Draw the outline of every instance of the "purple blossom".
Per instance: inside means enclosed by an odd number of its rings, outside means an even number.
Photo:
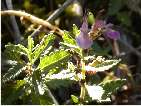
[[[92,39],[89,37],[88,32],[88,25],[86,17],[84,17],[84,20],[82,25],[80,29],[80,34],[76,37],[76,41],[79,46],[84,49],[86,49],[90,48],[93,43]]]
[[[94,31],[98,29],[98,28],[102,28],[103,30],[103,34],[111,39],[115,40],[119,39],[120,35],[121,34],[117,31],[113,29],[112,30],[113,24],[109,23],[110,24],[106,24],[106,22],[102,20],[96,20],[95,24],[92,26],[92,30]]]
[[[91,39],[88,33],[88,25],[86,16],[84,16],[83,23],[80,29],[80,34],[76,37],[76,41],[77,43],[81,48],[86,49],[90,48],[93,43],[92,37]],[[101,28],[102,30],[103,35],[104,35],[110,38],[111,39],[116,40],[120,37],[120,33],[112,28],[113,26],[113,24],[109,23],[110,24],[106,24],[106,22],[102,20],[96,20],[96,21],[92,27],[92,31],[94,32]]]
[[[117,40],[118,38],[119,40],[120,34],[119,32],[109,28],[109,29],[106,30],[104,34],[105,35],[111,39]]]

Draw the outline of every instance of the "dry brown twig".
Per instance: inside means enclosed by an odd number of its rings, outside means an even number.
[[[40,25],[41,25],[56,33],[61,36],[63,35],[63,31],[57,27],[44,20],[32,15],[22,11],[10,10],[3,10],[5,11],[1,11],[1,15],[10,15],[22,17],[30,21],[35,24]]]

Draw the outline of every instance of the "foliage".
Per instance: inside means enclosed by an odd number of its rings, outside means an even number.
[[[64,31],[58,48],[54,46],[58,38],[54,33],[49,33],[46,35],[43,34],[40,42],[37,41],[37,38],[33,38],[29,35],[25,44],[14,44],[10,43],[6,44],[4,50],[4,54],[9,62],[10,60],[9,68],[6,72],[2,73],[2,105],[20,104],[43,105],[63,104],[64,101],[59,102],[59,92],[63,100],[68,101],[62,97],[65,95],[65,92],[61,93],[59,91],[63,91],[65,89],[69,89],[69,93],[67,99],[72,102],[69,104],[88,104],[94,101],[100,104],[104,102],[111,102],[110,96],[116,94],[119,89],[126,83],[126,79],[121,79],[117,77],[113,76],[108,76],[109,73],[116,72],[119,70],[118,63],[122,61],[121,59],[117,58],[112,59],[110,55],[112,49],[112,45],[107,46],[107,42],[111,44],[115,41],[109,39],[105,42],[107,38],[105,38],[100,34],[95,34],[97,38],[104,39],[104,43],[102,40],[97,42],[97,39],[94,39],[94,42],[91,48],[84,49],[80,47],[76,41],[76,37],[80,35],[82,31],[73,23],[73,28],[72,25],[67,25],[72,27],[72,31]],[[126,13],[128,11],[120,12],[123,7],[124,7],[126,2],[121,0],[109,0],[109,4],[107,12],[107,16],[115,16],[118,21],[120,21],[121,25],[125,26],[129,28],[132,26],[131,18],[129,18],[129,14]],[[44,12],[44,8],[38,10],[39,7],[34,4],[32,8],[29,0],[25,0],[23,5],[25,9],[36,8],[38,17],[40,13],[39,11]],[[88,23],[91,25],[96,22],[97,18],[90,11],[88,18]],[[75,82],[79,86],[78,90],[74,94],[73,90],[77,88],[70,89]],[[71,12],[74,16],[74,10],[70,12],[71,7],[76,5],[71,5],[65,12],[70,15]],[[56,19],[55,23],[60,22],[61,18]],[[101,1],[96,0],[96,4],[100,3]],[[47,17],[45,14],[41,17]],[[102,42],[103,45],[100,45],[99,42]],[[69,22],[66,18],[65,22]],[[80,14],[76,16],[79,17]],[[102,77],[104,73],[104,78]],[[32,13],[36,13],[35,11]],[[106,57],[106,59],[103,58]]]
[[[32,100],[31,104],[43,104],[47,103],[51,104],[56,103],[54,99],[53,95],[49,95],[48,89],[47,85],[48,86],[53,89],[57,89],[60,86],[67,86],[63,80],[68,79],[67,84],[69,80],[76,81],[82,80],[81,79],[81,77],[77,74],[75,74],[75,69],[78,69],[73,64],[72,62],[70,65],[69,60],[71,56],[71,54],[67,51],[63,49],[68,48],[76,47],[77,48],[73,48],[73,52],[77,54],[81,57],[83,57],[82,49],[78,47],[76,43],[74,38],[70,36],[71,33],[65,31],[64,33],[63,40],[62,44],[65,43],[69,45],[62,46],[63,48],[59,50],[55,50],[50,53],[51,54],[42,55],[46,49],[47,50],[50,47],[53,42],[55,38],[54,34],[50,34],[46,35],[42,38],[41,42],[35,46],[34,47],[35,44],[32,37],[30,35],[28,38],[28,44],[27,48],[19,44],[17,45],[10,44],[6,45],[6,48],[5,53],[10,54],[14,53],[13,54],[13,56],[9,56],[9,59],[14,60],[14,54],[15,52],[19,56],[24,54],[28,59],[28,63],[24,64],[20,64],[19,60],[21,60],[19,58],[15,58],[16,61],[5,75],[3,75],[2,81],[6,83],[7,81],[7,83],[11,80],[16,80],[15,77],[16,77],[22,72],[26,73],[26,77],[23,79],[24,83],[23,85],[22,83],[20,88],[13,92],[18,95],[14,97],[16,98],[10,99],[12,96],[11,94],[7,99],[3,101],[3,104],[9,104],[16,100],[20,97],[23,99],[27,96],[31,96],[31,100]],[[109,69],[116,65],[119,61],[120,60],[108,60],[100,59],[98,56],[91,64],[91,66],[96,68],[97,72],[100,71],[104,71]],[[112,81],[111,82],[105,83],[101,83],[101,87],[105,90],[105,93],[102,94],[107,96],[104,97],[109,97],[110,93],[115,92],[115,89],[122,85],[122,83],[120,82],[117,84]],[[80,102],[76,96],[72,95],[71,96],[72,100],[76,103],[80,103]],[[63,64],[64,63],[68,63],[68,68],[67,70],[63,70],[63,68],[61,64]],[[74,25],[73,28],[73,33],[75,34],[79,32],[78,28]],[[46,102],[45,98],[48,95],[52,100],[48,99]],[[108,88],[110,88],[111,84],[116,86],[111,86],[113,87],[109,92]],[[39,64],[35,63],[39,58],[40,56],[40,59]],[[26,96],[21,96],[19,95],[24,95],[25,91],[26,93],[27,91]],[[54,69],[57,73],[58,74],[54,74]],[[100,101],[102,98],[97,99]],[[56,68],[56,67],[60,67],[61,68]],[[122,81],[123,80],[119,80],[117,81]],[[92,97],[93,99],[93,96],[89,96]],[[60,71],[59,73],[57,72]],[[78,78],[75,77],[77,76]],[[89,93],[89,88],[88,91]]]

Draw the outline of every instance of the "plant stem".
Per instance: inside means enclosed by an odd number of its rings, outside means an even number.
[[[82,72],[81,70],[82,77],[81,81],[80,85],[81,83],[81,87],[80,100],[81,105],[82,104],[84,100],[85,96],[85,83],[86,85],[85,78],[85,71],[86,73],[85,68],[84,55],[85,55],[83,50],[83,48],[81,52],[82,56],[81,62],[82,68]]]
[[[84,100],[85,96],[85,83],[82,82],[81,84],[81,88],[80,99],[80,104],[82,104]]]

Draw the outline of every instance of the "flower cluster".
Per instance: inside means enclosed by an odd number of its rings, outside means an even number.
[[[102,29],[102,34],[110,38],[111,39],[116,40],[120,37],[120,33],[117,31],[113,29],[113,24],[109,23],[110,24],[106,24],[106,22],[102,20],[96,20],[93,26],[92,25],[92,29],[91,30],[94,34],[97,30]],[[83,22],[83,23],[80,29],[80,34],[76,37],[76,41],[79,46],[84,49],[86,49],[90,48],[93,43],[93,39],[89,36],[88,31],[88,25],[86,16],[85,15]]]
[[[113,29],[113,27],[114,25],[110,23],[108,24],[106,24],[106,22],[102,20],[96,20],[94,25],[92,27],[93,32],[94,31],[98,29],[102,29],[103,35],[104,35],[110,38],[111,39],[115,40],[119,39],[120,35],[121,34],[117,31]]]

